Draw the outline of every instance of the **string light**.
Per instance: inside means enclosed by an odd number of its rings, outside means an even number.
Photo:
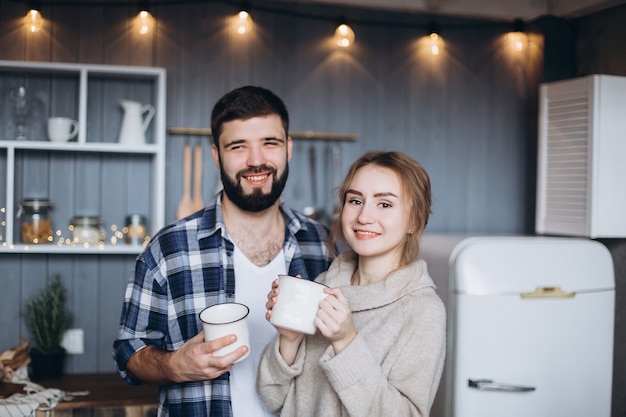
[[[511,44],[514,50],[520,52],[523,50],[526,43],[526,39],[525,26],[523,20],[518,18],[514,20],[513,27],[513,31],[509,35],[511,42]]]
[[[152,31],[154,24],[154,19],[150,13],[150,6],[149,1],[143,0],[139,2],[139,11],[136,18],[137,30],[139,34],[143,36],[148,34]]]
[[[340,23],[337,27],[334,34],[333,38],[335,42],[339,47],[346,48],[352,45],[355,41],[355,34],[351,27],[346,23],[344,18],[340,19]]]
[[[440,35],[440,30],[439,25],[435,23],[430,23],[429,27],[430,47],[432,55],[437,56],[440,52],[443,46],[443,42]]]
[[[105,237],[96,243],[81,242],[78,237],[73,237],[73,226],[69,225],[67,230],[69,231],[70,237],[64,236],[63,231],[59,229],[54,233],[57,237],[56,244],[58,246],[70,246],[74,247],[81,246],[87,248],[91,246],[95,246],[102,249],[107,242]],[[112,233],[109,239],[108,244],[114,246],[116,245],[123,246],[127,244],[119,242],[124,242],[125,236],[128,231],[126,227],[120,229],[113,223],[110,228]],[[149,235],[146,235],[140,245],[145,246],[150,242],[151,238]]]
[[[239,35],[243,35],[251,31],[252,27],[252,20],[250,14],[246,10],[242,10],[237,14],[236,23],[236,30]]]
[[[140,9],[136,19],[136,32],[143,36],[152,32],[156,21],[149,12],[150,0],[127,0],[130,4],[139,2]],[[517,52],[523,51],[528,45],[528,35],[525,31],[523,20],[518,18],[513,23],[513,31],[505,30],[511,50]],[[249,10],[247,0],[242,0],[241,9],[232,19],[234,23],[234,29],[240,36],[249,33],[255,28]],[[41,0],[27,0],[30,7],[25,17],[25,26],[29,32],[36,32],[43,28],[45,22],[40,11]],[[355,43],[355,34],[352,28],[344,21],[339,21],[333,36],[333,42],[342,48],[346,48]],[[431,23],[427,25],[429,32],[426,41],[431,54],[436,56],[441,54],[445,45],[440,33],[439,24]],[[254,6],[262,11],[304,18],[331,20],[331,19],[314,14],[303,12],[289,11],[263,6]],[[85,5],[79,0],[47,0],[46,5],[71,4],[78,6]],[[198,0],[160,0],[158,5],[179,5]],[[394,22],[394,27],[420,28],[425,25],[406,22]],[[358,24],[365,25],[388,26],[389,22],[358,20]],[[502,22],[496,23],[487,21],[479,24],[487,26],[493,26],[510,27],[510,23]],[[475,22],[467,23],[454,23],[450,25],[459,28],[476,26]],[[88,3],[92,5],[96,4],[104,6],[112,3],[104,1],[100,2],[96,1]],[[114,2],[117,6],[124,4],[122,0]]]
[[[29,10],[25,18],[27,27],[30,32],[34,33],[40,30],[43,26],[43,19],[41,15],[40,9],[40,5],[39,1],[31,1],[29,4]]]

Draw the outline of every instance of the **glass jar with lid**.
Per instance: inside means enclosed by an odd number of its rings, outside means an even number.
[[[53,202],[48,199],[42,198],[26,198],[19,205],[17,216],[21,222],[21,239],[23,243],[34,244],[47,244],[52,242],[53,238],[53,231],[52,222],[49,215],[50,210],[54,208]]]
[[[135,245],[139,244],[143,244],[146,236],[146,220],[145,216],[138,214],[131,214],[126,217],[126,225],[124,229],[126,243]]]
[[[79,216],[77,215],[72,218],[70,222],[69,229],[72,234],[72,243],[77,244],[98,244],[103,242],[106,236],[103,224],[102,218],[98,216]]]

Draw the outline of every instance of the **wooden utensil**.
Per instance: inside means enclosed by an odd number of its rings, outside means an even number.
[[[331,221],[335,221],[337,217],[338,213],[338,207],[339,201],[337,193],[338,189],[342,183],[342,174],[341,170],[342,154],[342,150],[341,145],[335,143],[332,147],[332,158],[333,162],[332,173],[332,184],[331,188],[332,192],[331,204],[328,213]]]
[[[193,202],[190,195],[191,175],[191,145],[187,142],[184,147],[183,154],[183,193],[177,209],[177,218],[181,219],[194,212],[193,209]]]
[[[319,208],[318,201],[317,191],[318,185],[317,170],[317,166],[316,145],[312,144],[309,150],[310,180],[311,178],[312,207],[307,207],[304,209],[305,213],[304,214],[311,218],[315,219],[319,221],[324,216],[323,210]]]
[[[194,146],[194,190],[192,203],[193,213],[204,208],[204,203],[202,197],[202,189],[203,159],[203,154],[202,145],[200,141]]]

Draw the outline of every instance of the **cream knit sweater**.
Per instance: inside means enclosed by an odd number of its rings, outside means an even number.
[[[340,287],[349,302],[358,336],[340,355],[335,355],[332,347],[318,331],[314,336],[306,336],[300,347],[294,365],[288,366],[278,352],[278,338],[269,344],[261,361],[257,383],[259,394],[270,410],[287,417],[317,416],[322,417],[347,416],[358,417],[377,416],[428,416],[441,378],[446,348],[446,317],[443,303],[435,292],[435,286],[427,271],[426,262],[420,260],[390,275],[386,280],[363,286],[350,286],[350,279],[355,269],[355,254],[351,252],[340,255],[326,272],[316,279],[331,287]]]

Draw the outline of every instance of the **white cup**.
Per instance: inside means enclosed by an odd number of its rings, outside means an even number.
[[[63,117],[52,117],[48,119],[48,136],[50,141],[60,142],[64,142],[68,141],[76,136],[78,132],[78,122],[69,118]]]
[[[246,305],[238,303],[225,303],[221,304],[216,304],[205,309],[200,313],[199,317],[203,324],[203,328],[206,341],[211,341],[230,334],[235,334],[237,337],[237,341],[214,352],[214,356],[224,356],[234,351],[241,346],[248,346],[248,352],[242,357],[235,362],[238,362],[246,358],[250,352],[249,333],[247,321],[247,317],[249,313],[249,309]]]
[[[318,312],[320,302],[328,295],[323,292],[328,286],[316,282],[286,275],[279,275],[279,293],[277,301],[272,310],[270,321],[275,326],[311,335],[316,332],[316,327],[314,322]]]

